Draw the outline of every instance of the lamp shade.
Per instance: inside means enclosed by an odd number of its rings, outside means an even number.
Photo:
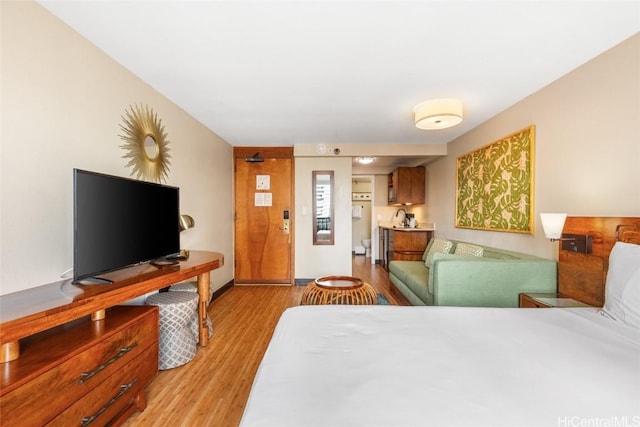
[[[541,213],[540,216],[542,224],[543,229],[546,237],[550,239],[560,239],[561,237],[564,225],[567,215],[566,213]]]
[[[179,216],[179,225],[180,231],[184,231],[195,226],[195,222],[193,218],[189,215],[183,214]]]
[[[456,125],[462,122],[463,116],[463,106],[462,101],[455,99],[435,99],[422,102],[414,107],[414,117],[416,127],[420,129],[429,130],[445,129]]]

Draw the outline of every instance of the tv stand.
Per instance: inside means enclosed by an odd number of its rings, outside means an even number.
[[[188,261],[158,270],[147,263],[108,273],[103,276],[112,283],[85,285],[69,279],[6,295],[0,296],[0,366],[4,372],[0,379],[0,409],[3,425],[86,425],[93,421],[98,425],[121,425],[132,413],[146,408],[145,388],[158,372],[158,308],[154,306],[117,306],[139,296],[197,276],[199,298],[199,342],[202,347],[208,345],[208,329],[206,323],[206,306],[209,295],[210,271],[223,266],[224,258],[221,253],[192,251]]]
[[[146,294],[197,276],[199,299],[198,313],[199,317],[199,344],[205,347],[208,343],[208,329],[206,325],[206,307],[209,295],[210,271],[221,267],[224,263],[224,256],[218,252],[190,251],[189,259],[178,264],[158,269],[146,263],[103,274],[103,279],[112,280],[112,284],[95,284],[89,285],[75,284],[69,279],[14,293],[0,296],[0,363],[7,363],[20,357],[20,340],[35,334],[89,315],[94,322],[104,319],[107,314],[106,309]]]

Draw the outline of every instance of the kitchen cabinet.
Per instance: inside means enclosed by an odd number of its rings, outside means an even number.
[[[422,165],[418,167],[398,167],[388,175],[388,204],[393,205],[413,205],[425,203],[425,169]]]

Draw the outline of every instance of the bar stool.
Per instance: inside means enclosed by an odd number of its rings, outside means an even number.
[[[182,283],[179,283],[170,287],[169,290],[171,292],[198,292],[198,287],[197,282],[186,282]],[[192,332],[197,340],[199,340],[199,335],[198,314],[196,311],[196,315],[189,324],[189,328]],[[208,330],[208,335],[210,339],[213,334],[213,324],[211,318],[207,312],[206,319],[206,323]],[[213,293],[210,286],[209,295],[207,305],[211,300]]]
[[[154,305],[159,307],[159,369],[164,370],[174,368],[192,361],[196,354],[198,342],[189,328],[189,324],[197,314],[198,302],[199,298],[197,293],[187,292],[163,292],[149,296],[146,300],[146,305]]]

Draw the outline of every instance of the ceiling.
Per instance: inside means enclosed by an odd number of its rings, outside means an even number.
[[[466,132],[640,30],[640,1],[272,1],[56,1],[38,2],[169,99],[234,146],[289,146],[297,144],[362,144],[362,155],[366,155],[366,144],[445,144]],[[422,101],[443,96],[464,100],[464,123],[446,130],[430,131],[416,129],[413,123],[413,106]]]

